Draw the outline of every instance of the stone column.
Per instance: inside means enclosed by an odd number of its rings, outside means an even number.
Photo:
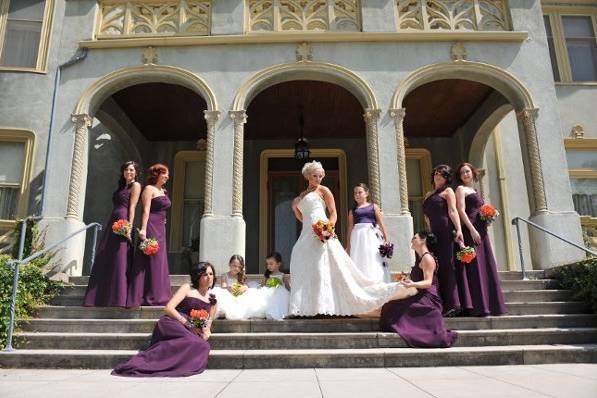
[[[379,109],[367,109],[363,115],[366,123],[367,150],[368,164],[368,172],[369,182],[372,200],[376,202],[382,208],[382,203],[380,183],[379,162],[378,135],[378,128],[377,124],[379,120],[381,112]]]
[[[203,112],[207,123],[207,135],[205,167],[205,181],[204,204],[204,210],[203,217],[208,217],[213,216],[213,185],[214,163],[215,128],[220,115],[220,111],[209,111],[207,110]]]
[[[547,206],[541,160],[538,144],[538,139],[536,129],[535,121],[538,111],[537,109],[524,109],[516,114],[518,119],[524,128],[525,144],[528,160],[528,165],[533,195],[533,214],[535,214],[547,211]]]
[[[71,219],[82,220],[82,215],[81,208],[84,201],[81,197],[81,192],[85,187],[85,180],[87,172],[88,133],[88,129],[92,124],[92,118],[86,114],[72,115],[72,120],[75,125],[75,137],[71,167],[71,173],[69,185],[69,191],[67,203],[66,219]]]
[[[233,173],[232,212],[232,217],[242,217],[243,203],[242,204],[243,194],[243,174],[244,126],[247,120],[247,116],[245,110],[241,110],[237,111],[230,111],[229,114],[233,121],[234,129],[234,142],[233,165]]]
[[[396,141],[397,158],[399,177],[400,210],[400,214],[405,215],[410,215],[408,200],[407,172],[406,169],[406,150],[403,127],[403,123],[405,116],[405,111],[404,107],[399,109],[390,109],[390,115],[394,122]]]

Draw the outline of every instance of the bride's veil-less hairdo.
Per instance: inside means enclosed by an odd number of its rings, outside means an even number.
[[[313,161],[309,162],[305,163],[305,164],[302,169],[302,175],[306,178],[313,172],[316,170],[322,170],[325,176],[325,171],[322,165],[319,161]]]

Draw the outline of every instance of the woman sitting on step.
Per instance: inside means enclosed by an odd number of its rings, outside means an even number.
[[[185,284],[181,286],[167,304],[164,310],[165,314],[160,319],[155,326],[150,347],[134,356],[125,363],[118,366],[113,370],[112,375],[138,377],[179,377],[195,375],[203,372],[207,366],[210,346],[207,341],[211,334],[211,321],[215,316],[217,309],[216,298],[207,291],[215,284],[214,268],[209,262],[201,262],[192,266],[190,272],[191,285]],[[196,327],[190,320],[193,309],[201,313],[210,315],[204,320],[201,328]]]
[[[403,282],[404,286],[408,288],[413,287],[418,290],[417,295],[400,300],[391,301],[382,306],[380,325],[382,330],[396,332],[411,347],[431,347],[442,348],[452,346],[457,337],[456,333],[445,329],[442,313],[442,302],[438,292],[437,263],[433,253],[437,241],[434,235],[425,231],[420,231],[414,235],[410,243],[416,254],[416,262],[411,271],[410,278]]]

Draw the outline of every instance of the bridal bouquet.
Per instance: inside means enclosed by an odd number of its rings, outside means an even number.
[[[157,240],[153,238],[148,238],[140,242],[139,247],[139,248],[145,255],[149,256],[155,254],[159,251],[159,245]]]
[[[335,231],[334,227],[332,223],[328,221],[319,220],[315,223],[311,225],[315,234],[322,243],[326,241],[337,237]]]
[[[399,272],[393,275],[393,281],[396,282],[401,282],[409,278],[409,274],[404,272]]]
[[[381,256],[390,259],[392,258],[394,249],[394,244],[389,242],[387,243],[381,244],[379,247],[379,252]]]
[[[195,327],[200,329],[206,326],[209,317],[209,313],[205,310],[203,310],[203,309],[199,310],[194,309],[190,311],[190,318],[189,320]]]
[[[499,212],[490,204],[485,204],[481,206],[480,211],[480,219],[488,224],[490,224],[495,221],[498,215],[499,217]]]
[[[274,288],[282,285],[282,281],[280,279],[272,277],[271,277],[267,279],[265,285],[269,288]]]
[[[458,250],[456,254],[456,258],[460,261],[465,264],[468,264],[472,262],[476,257],[476,253],[473,247],[465,246]]]
[[[131,224],[126,220],[124,219],[119,219],[113,223],[112,226],[112,232],[117,235],[125,237],[128,237],[130,232],[131,232],[132,228]]]

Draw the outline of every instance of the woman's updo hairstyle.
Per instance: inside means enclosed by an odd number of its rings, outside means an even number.
[[[422,230],[416,233],[422,239],[424,239],[428,249],[430,250],[430,252],[434,253],[437,246],[438,241],[436,236],[431,232],[424,230]]]
[[[196,289],[200,288],[199,287],[199,282],[202,276],[206,274],[208,269],[211,268],[213,275],[214,275],[213,282],[210,288],[214,287],[216,280],[215,274],[215,270],[212,264],[208,262],[199,262],[199,263],[192,265],[189,273],[191,281],[191,286]]]
[[[169,172],[169,170],[167,166],[163,164],[158,163],[153,165],[148,169],[147,174],[147,183],[152,185],[157,183],[158,177],[163,174],[165,174]]]
[[[134,161],[127,161],[121,165],[120,170],[119,188],[124,188],[127,184],[127,182],[123,174],[126,169],[130,166],[132,165],[134,167],[135,171],[135,176],[134,181],[137,182],[140,176],[140,168],[138,163]]]
[[[435,174],[440,174],[446,181],[446,186],[449,186],[452,182],[453,173],[452,169],[449,165],[443,164],[441,164],[436,166],[433,170],[431,174],[431,183],[434,188],[438,188],[434,186],[434,178]]]
[[[309,175],[311,175],[314,171],[319,170],[321,170],[325,177],[325,171],[322,165],[319,161],[315,161],[308,162],[304,165],[301,172],[303,176],[307,179]]]

